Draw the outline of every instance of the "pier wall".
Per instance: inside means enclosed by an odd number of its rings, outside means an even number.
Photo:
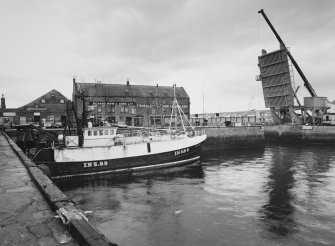
[[[209,148],[236,148],[245,147],[249,148],[263,146],[267,143],[281,143],[286,144],[290,143],[299,144],[318,143],[335,144],[335,126],[315,126],[293,125],[272,125],[274,126],[251,127],[197,127],[197,130],[204,130],[207,135],[207,139],[204,145],[204,149]]]
[[[266,142],[279,142],[286,143],[284,142],[301,143],[335,143],[335,126],[319,126],[289,125],[275,125],[273,126],[268,126],[264,127],[264,135]]]
[[[57,213],[60,217],[70,233],[79,245],[84,245],[91,246],[95,245],[104,246],[102,245],[111,246],[116,245],[108,240],[105,236],[92,225],[88,221],[80,209],[77,208],[75,203],[71,200],[51,181],[35,163],[31,161],[13,140],[5,133],[1,133],[0,137],[8,139],[6,145],[11,147],[17,158],[21,161],[32,181],[36,186],[36,187],[49,205],[51,209]],[[5,154],[0,152],[0,157],[5,156]],[[43,229],[43,226],[39,226],[37,230]],[[55,243],[49,242],[53,245],[59,245]],[[41,234],[36,233],[37,237]],[[0,209],[2,209],[0,202]],[[12,243],[10,240],[10,246]]]
[[[207,135],[207,140],[205,141],[204,148],[211,148],[215,147],[224,148],[247,147],[253,147],[264,146],[265,143],[263,127],[198,127],[197,130],[204,130]]]

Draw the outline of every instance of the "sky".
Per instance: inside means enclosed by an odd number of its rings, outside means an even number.
[[[185,0],[48,0],[0,0],[0,94],[4,94],[7,108],[15,108],[25,105],[53,89],[57,90],[71,100],[72,94],[72,80],[75,75],[78,82],[97,82],[119,84],[125,84],[128,79],[130,84],[171,86],[175,84],[185,89],[191,100],[191,113],[208,113],[264,109],[264,101],[261,82],[255,81],[255,76],[260,73],[257,64],[262,48],[270,52],[279,48],[278,42],[263,18],[257,11],[263,9],[308,79],[318,96],[324,96],[333,102],[335,86],[335,1],[330,0]],[[301,85],[298,97],[309,96],[295,71],[295,86]]]

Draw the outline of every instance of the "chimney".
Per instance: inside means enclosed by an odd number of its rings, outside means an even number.
[[[4,99],[4,94],[2,94],[1,103],[1,109],[6,109],[5,98]]]
[[[129,86],[130,86],[129,79],[127,79],[126,85]]]

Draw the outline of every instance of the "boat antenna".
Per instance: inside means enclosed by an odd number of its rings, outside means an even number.
[[[203,124],[204,126],[205,115],[205,111],[204,98],[204,86],[203,89]]]

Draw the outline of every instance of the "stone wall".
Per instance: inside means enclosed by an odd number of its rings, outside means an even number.
[[[274,142],[272,141],[278,142],[291,143],[289,142],[296,143],[335,143],[335,126],[315,126],[293,125],[276,125],[274,126],[268,126],[264,128],[264,134],[266,142]]]
[[[264,131],[262,127],[197,127],[198,130],[204,130],[207,135],[207,139],[204,145],[204,149],[216,147],[221,148],[249,147],[255,147],[264,146],[265,142],[264,135]]]
[[[335,126],[314,126],[292,125],[273,125],[275,126],[253,127],[197,127],[198,130],[204,130],[207,135],[207,139],[204,145],[204,149],[209,148],[241,148],[245,147],[250,148],[263,146],[267,143],[298,144],[319,144],[323,143],[328,144],[335,144]]]

